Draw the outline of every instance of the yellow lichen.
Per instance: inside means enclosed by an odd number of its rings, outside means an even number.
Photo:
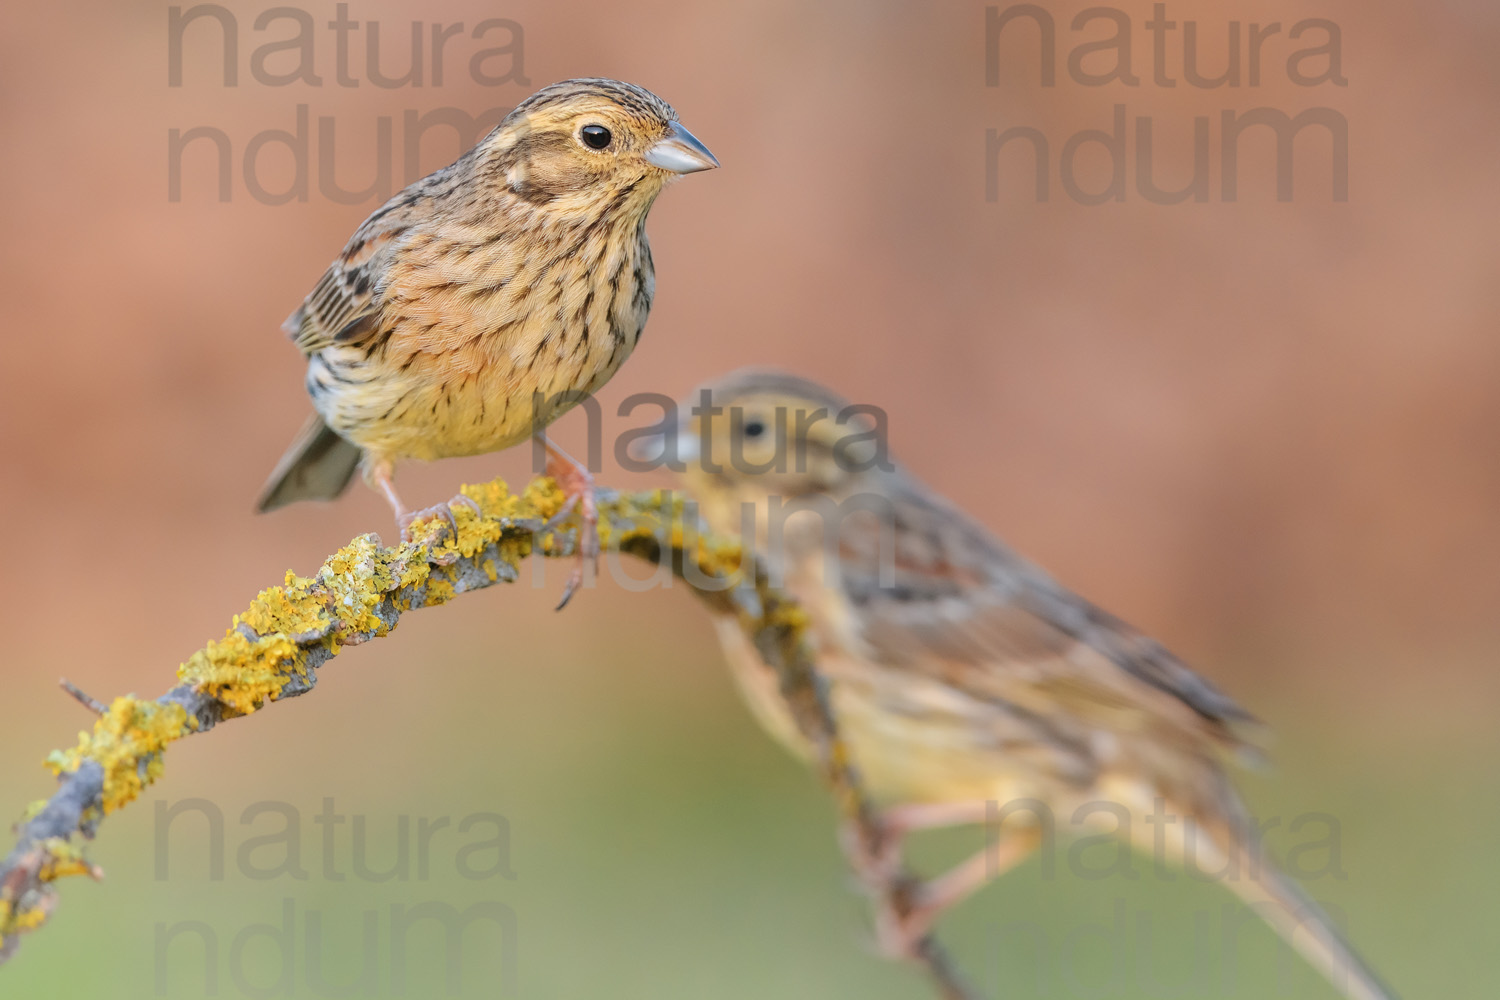
[[[263,589],[244,613],[235,616],[230,629],[243,623],[260,635],[277,634],[296,635],[319,631],[329,626],[328,617],[322,601],[312,592],[313,580],[296,576],[290,569],[286,574],[284,586]]]
[[[38,870],[39,881],[50,882],[62,877],[74,875],[88,875],[96,878],[101,876],[100,869],[85,859],[80,850],[64,838],[52,837],[42,842],[42,848],[45,853],[44,859]]]
[[[515,498],[511,513],[506,516],[519,517],[534,517],[547,520],[557,515],[566,503],[566,494],[552,478],[543,477],[531,481],[521,495]]]
[[[425,560],[398,560],[396,551],[382,548],[374,536],[366,535],[356,539],[327,559],[319,576],[328,598],[329,611],[339,622],[338,639],[353,633],[371,633],[384,636],[389,629],[373,611],[383,597],[398,586],[417,585],[425,576]],[[410,562],[419,562],[424,570],[414,575],[407,572]]]
[[[16,934],[34,930],[45,922],[48,914],[45,908],[39,906],[28,909],[20,909],[6,915],[0,926],[12,933]]]
[[[810,617],[800,605],[784,600],[774,603],[765,614],[765,624],[769,627],[776,627],[784,630],[791,636],[800,636],[810,627]]]
[[[557,516],[568,500],[556,482],[543,476],[516,495],[500,480],[461,488],[483,514],[462,503],[449,505],[454,519],[432,518],[417,524],[411,541],[385,549],[373,534],[357,538],[333,554],[313,578],[288,571],[282,585],[261,591],[224,633],[189,658],[178,670],[179,679],[221,703],[226,717],[251,713],[282,696],[291,680],[305,673],[313,649],[336,655],[344,645],[389,633],[396,617],[389,610],[404,611],[417,601],[432,606],[456,596],[457,558],[474,560],[490,582],[512,574],[537,545],[533,528]],[[75,772],[86,760],[98,762],[105,775],[100,811],[108,814],[130,802],[161,772],[164,747],[196,726],[184,707],[126,697],[116,699],[74,748],[49,755],[48,766],[58,775]],[[681,574],[685,564],[716,584],[739,584],[748,560],[737,541],[706,536],[686,523],[685,506],[679,494],[621,494],[601,503],[599,531],[607,547],[667,561]],[[811,678],[805,647],[807,616],[754,576],[759,601],[750,608],[709,584],[703,595],[740,616],[748,632],[772,631],[793,683]],[[32,862],[39,881],[98,872],[65,839],[53,838],[38,846]],[[0,899],[0,940],[44,922],[49,905]],[[549,553],[565,549],[551,532],[540,536]],[[837,771],[842,769],[842,746],[835,738],[830,745]],[[41,801],[27,809],[26,820],[35,817],[47,804]]]
[[[129,696],[117,697],[96,722],[92,732],[80,732],[78,746],[66,751],[53,751],[46,763],[55,774],[73,773],[86,760],[96,761],[105,770],[101,808],[106,815],[134,800],[161,772],[161,752],[167,744],[186,734],[191,729],[187,713],[180,704],[163,705]]]
[[[400,568],[400,574],[397,579],[397,588],[418,588],[426,582],[430,574],[431,566],[425,559],[413,559],[405,562]]]
[[[635,495],[621,495],[611,511],[612,517],[601,519],[601,542],[606,548],[629,550],[637,548],[640,543],[651,542],[682,553],[684,559],[692,562],[701,578],[720,581],[731,586],[738,583],[744,559],[743,549],[738,540],[706,535],[699,524],[688,525],[682,496],[663,491]],[[616,522],[621,526],[618,530],[611,522]],[[617,529],[619,537],[613,537]]]
[[[430,606],[445,603],[453,598],[457,594],[450,575],[443,573],[435,573],[429,577],[426,590],[425,605]]]
[[[498,478],[482,484],[466,484],[460,488],[462,495],[477,503],[487,518],[502,518],[514,516],[513,506],[517,499],[509,490],[507,484],[503,479]]]
[[[279,633],[252,640],[240,632],[229,630],[223,639],[211,641],[178,668],[178,678],[220,701],[235,715],[249,714],[278,697],[292,675],[300,670],[301,658],[305,655],[286,634]]]

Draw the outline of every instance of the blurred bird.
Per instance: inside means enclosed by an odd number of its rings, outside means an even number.
[[[1063,587],[994,538],[984,527],[888,460],[881,424],[818,384],[776,372],[744,371],[704,387],[680,408],[678,423],[634,445],[634,456],[675,463],[710,527],[750,540],[775,581],[800,601],[811,620],[811,638],[843,736],[881,817],[883,848],[869,858],[846,836],[857,870],[878,889],[900,870],[901,838],[920,828],[985,823],[995,840],[978,856],[917,888],[909,911],[877,913],[879,940],[887,953],[909,956],[942,911],[1017,863],[1056,832],[1078,832],[1079,815],[1127,838],[1135,848],[1221,877],[1352,1000],[1391,1000],[1394,995],[1360,959],[1326,915],[1270,862],[1222,764],[1225,755],[1246,755],[1247,712],[1157,643]],[[717,626],[737,682],[762,725],[802,757],[811,754],[779,692],[778,680],[735,621],[725,618]]]
[[[578,564],[565,591],[565,604],[598,551],[593,483],[587,470],[546,441],[544,427],[609,380],[635,347],[651,305],[655,275],[643,222],[661,189],[678,175],[714,168],[718,163],[663,100],[637,86],[608,79],[576,79],[547,86],[523,102],[457,162],[409,185],[366,219],[283,328],[308,358],[306,385],[316,411],[270,477],[258,504],[262,512],[302,499],[332,499],[342,492],[358,466],[391,505],[404,538],[418,518],[453,515],[448,504],[412,512],[399,498],[391,481],[396,460],[470,456],[507,448],[536,434],[547,447],[548,467],[581,515]]]

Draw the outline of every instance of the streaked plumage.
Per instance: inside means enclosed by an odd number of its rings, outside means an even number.
[[[1166,827],[1164,850],[1180,862],[1190,819],[1195,863],[1205,873],[1236,863],[1227,882],[1305,953],[1352,999],[1387,1000],[1392,996],[1315,906],[1267,861],[1222,763],[1225,757],[1254,752],[1243,738],[1250,714],[1157,643],[1060,585],[994,538],[984,527],[887,459],[875,426],[828,389],[776,372],[746,371],[705,387],[717,412],[703,408],[700,392],[685,400],[672,451],[659,442],[638,446],[638,454],[676,458],[685,464],[684,480],[712,528],[749,537],[773,574],[809,611],[819,665],[830,681],[833,708],[868,790],[880,805],[895,845],[907,830],[987,820],[986,803],[1041,802],[1062,832],[1085,803],[1114,802],[1129,810],[1132,845],[1153,853],[1159,828],[1145,819],[1161,803],[1178,822]],[[928,884],[923,904],[908,919],[884,913],[883,942],[896,953],[910,947],[940,911],[1026,855],[1043,833],[1021,809],[991,852]],[[803,756],[809,753],[777,690],[777,679],[732,620],[718,628],[739,685],[765,727]],[[865,872],[890,871],[888,858],[858,860]]]
[[[265,511],[299,499],[329,499],[343,490],[359,454],[368,479],[386,492],[404,526],[409,518],[390,485],[392,466],[400,459],[428,460],[496,451],[520,443],[605,383],[628,357],[641,334],[654,293],[654,270],[643,223],[661,188],[675,175],[718,165],[661,99],[634,85],[603,79],[579,79],[548,86],[519,105],[500,125],[455,163],[410,185],[367,218],[284,327],[308,359],[306,384],[317,414],[269,482],[259,505]],[[536,392],[548,401],[534,413]],[[603,133],[607,146],[590,145]]]

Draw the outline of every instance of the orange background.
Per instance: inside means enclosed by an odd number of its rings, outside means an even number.
[[[300,357],[277,328],[374,203],[340,206],[313,190],[309,201],[265,206],[246,192],[239,157],[253,134],[292,127],[298,103],[336,122],[340,183],[366,186],[377,117],[392,116],[400,177],[403,110],[508,108],[545,83],[579,74],[623,77],[661,94],[724,164],[668,189],[649,219],[659,292],[641,348],[600,397],[607,415],[632,391],[681,395],[702,379],[748,363],[784,366],[888,410],[895,456],[1069,584],[1164,640],[1281,731],[1274,779],[1252,779],[1251,799],[1270,811],[1326,810],[1342,817],[1348,881],[1319,888],[1348,905],[1354,936],[1410,995],[1480,995],[1495,982],[1492,851],[1500,543],[1497,131],[1499,18],[1485,5],[1171,3],[1170,17],[1198,21],[1206,72],[1222,69],[1227,23],[1327,17],[1340,25],[1346,87],[1289,83],[1286,36],[1266,42],[1263,85],[1213,90],[1152,84],[1147,3],[1129,4],[1140,85],[1081,86],[1066,75],[1068,49],[1105,31],[1066,28],[1082,5],[1058,6],[1058,85],[1041,87],[1030,27],[1006,29],[998,87],[986,87],[983,4],[355,3],[349,16],[382,23],[386,72],[402,72],[409,21],[512,18],[524,27],[524,85],[477,86],[462,67],[481,43],[454,38],[444,87],[335,87],[329,4],[311,5],[321,86],[265,87],[249,74],[250,50],[290,29],[253,30],[261,6],[238,3],[239,86],[223,87],[212,25],[188,29],[183,87],[168,87],[165,4],[13,5],[0,46],[4,362],[0,369],[0,512],[11,529],[0,594],[6,724],[0,732],[0,790],[13,813],[50,786],[36,762],[88,720],[54,685],[62,673],[96,696],[166,689],[174,667],[290,566],[305,573],[354,533],[395,534],[381,500],[357,485],[341,503],[251,515],[256,491],[307,412]],[[546,589],[500,588],[407,620],[394,637],[341,656],[313,695],[173,749],[153,798],[217,797],[231,816],[255,798],[285,798],[312,814],[326,794],[387,817],[426,797],[459,814],[498,800],[532,855],[517,861],[525,995],[769,995],[779,989],[919,996],[922,987],[861,953],[818,789],[754,731],[733,699],[707,622],[683,592],[632,594],[606,584],[551,616],[560,571]],[[247,920],[221,887],[151,880],[149,801],[110,821],[94,851],[113,881],[65,887],[59,917],[0,976],[80,997],[121,982],[130,997],[151,992],[150,921],[211,910],[229,931]],[[1115,103],[1154,121],[1161,184],[1187,179],[1193,116],[1213,122],[1213,199],[1167,207],[1135,195],[1103,207],[1073,204],[1053,175],[1051,200],[1037,203],[1024,156],[1001,156],[999,200],[985,200],[985,129],[1036,126],[1057,150],[1079,129],[1108,128]],[[1238,202],[1219,199],[1219,113],[1332,106],[1350,122],[1350,199],[1330,201],[1328,138],[1312,129],[1298,141],[1294,201],[1277,203],[1269,141],[1246,137]],[[167,200],[167,131],[202,125],[223,129],[235,148],[232,200],[220,204],[206,142],[186,156],[182,201]],[[528,474],[524,451],[401,471],[404,496],[431,504],[465,481]],[[983,954],[983,927],[1029,896],[959,915],[970,956]],[[459,152],[440,128],[423,143],[424,170]],[[118,970],[96,973],[66,955],[117,950]],[[604,483],[635,487],[662,481],[605,462]],[[307,886],[239,884],[275,903]],[[582,445],[577,416],[557,426],[564,445]],[[1097,187],[1102,164],[1083,153],[1079,163]],[[285,177],[265,152],[267,187]]]

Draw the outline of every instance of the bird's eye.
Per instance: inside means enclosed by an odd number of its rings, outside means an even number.
[[[764,434],[766,430],[765,423],[758,419],[753,418],[745,424],[743,431],[744,435],[748,438],[757,438]]]
[[[609,146],[612,140],[612,135],[609,129],[600,125],[586,125],[581,130],[582,141],[591,148],[601,150]]]

